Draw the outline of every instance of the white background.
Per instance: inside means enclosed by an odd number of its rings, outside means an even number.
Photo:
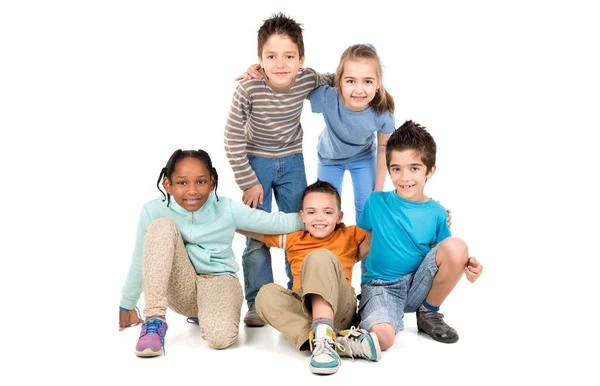
[[[13,377],[12,384],[54,380],[67,384],[134,383],[155,382],[281,384],[337,382],[437,382],[477,384],[599,381],[593,370],[598,348],[597,276],[598,160],[596,143],[600,106],[599,13],[593,1],[413,2],[260,2],[56,1],[14,1],[0,4],[0,111],[2,186],[1,280],[3,377]],[[241,198],[223,151],[222,138],[236,77],[257,60],[256,33],[263,20],[279,10],[297,19],[305,28],[306,66],[322,72],[334,72],[343,49],[354,43],[369,42],[376,46],[385,66],[384,83],[395,99],[397,125],[410,118],[426,126],[438,143],[438,170],[425,191],[454,212],[453,234],[465,239],[486,270],[475,286],[463,279],[442,307],[447,321],[459,331],[461,339],[456,345],[442,345],[417,334],[413,315],[406,315],[406,329],[378,364],[346,361],[334,379],[311,376],[307,359],[271,328],[241,329],[239,343],[224,351],[210,350],[195,327],[184,323],[182,316],[170,314],[165,357],[142,361],[132,354],[139,329],[117,333],[117,306],[133,248],[137,218],[142,204],[158,195],[155,185],[159,172],[174,149],[206,149],[220,172],[219,195]],[[308,182],[316,180],[316,139],[324,124],[306,102],[302,121],[305,132],[304,149]],[[355,223],[349,175],[342,193],[346,224]],[[273,250],[275,281],[284,284],[283,254]],[[244,238],[236,237],[234,247],[240,266]]]

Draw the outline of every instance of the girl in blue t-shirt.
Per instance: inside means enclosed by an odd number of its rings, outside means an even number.
[[[342,195],[342,187],[345,170],[349,170],[353,183],[356,221],[358,221],[368,196],[375,190],[383,190],[387,171],[385,155],[385,144],[395,128],[393,98],[385,89],[382,82],[382,65],[374,47],[369,44],[356,44],[346,49],[342,55],[336,72],[335,87],[322,86],[312,91],[310,97],[312,112],[323,114],[326,125],[318,140],[318,179],[330,182]],[[364,272],[364,261],[361,266]]]

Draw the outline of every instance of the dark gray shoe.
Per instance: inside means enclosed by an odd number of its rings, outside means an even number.
[[[421,306],[416,310],[418,331],[422,332],[427,334],[435,340],[444,343],[454,343],[458,341],[459,337],[456,330],[445,323],[443,319],[444,315],[438,312],[431,311],[426,309],[422,306]]]
[[[265,323],[259,316],[256,311],[255,305],[254,303],[250,303],[249,308],[243,320],[245,325],[249,327],[261,327],[265,325]]]

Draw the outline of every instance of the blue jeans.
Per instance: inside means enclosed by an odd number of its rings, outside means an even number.
[[[338,191],[341,197],[342,195],[343,178],[346,170],[349,171],[352,179],[353,185],[356,222],[358,222],[367,199],[373,191],[375,186],[376,170],[376,157],[366,159],[352,162],[333,165],[324,165],[319,161],[317,175],[319,180],[330,182]],[[366,273],[365,258],[361,262],[361,274]]]
[[[263,204],[257,208],[271,213],[273,193],[280,212],[297,213],[301,210],[301,200],[303,192],[307,185],[303,154],[294,154],[283,158],[266,158],[248,155],[250,165],[257,176],[264,190]],[[246,247],[242,256],[242,260],[245,288],[245,297],[248,304],[253,303],[260,288],[264,285],[273,282],[273,275],[271,263],[271,253],[264,243],[250,238],[246,238]],[[286,255],[285,265],[288,278],[288,289],[292,289],[293,278],[288,260]]]

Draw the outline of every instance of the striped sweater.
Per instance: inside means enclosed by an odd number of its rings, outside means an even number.
[[[235,180],[242,191],[260,183],[249,164],[247,155],[269,158],[279,158],[302,153],[302,139],[303,135],[300,119],[304,101],[313,89],[324,84],[333,86],[334,74],[328,74],[322,75],[309,68],[300,69],[294,81],[288,88],[274,88],[266,78],[260,79],[242,80],[238,85],[233,96],[224,136],[224,146],[227,157],[234,173]]]

